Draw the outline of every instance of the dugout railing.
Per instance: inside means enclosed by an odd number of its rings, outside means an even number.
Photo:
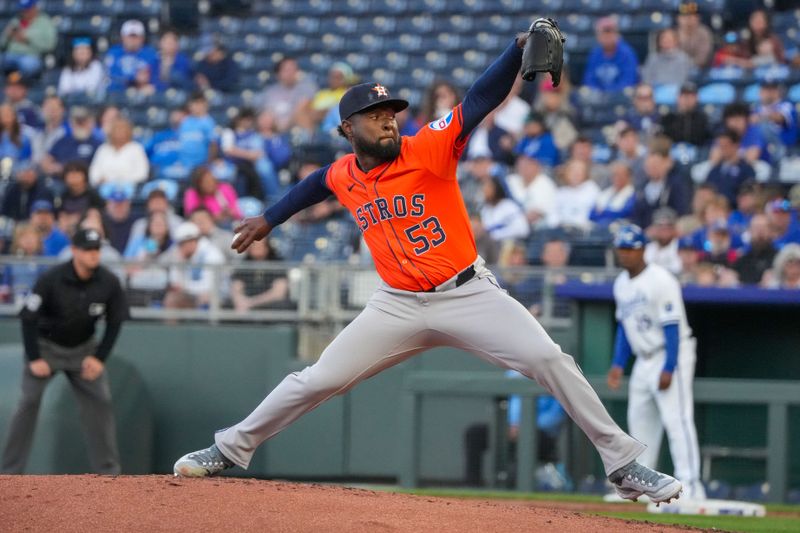
[[[406,376],[401,406],[400,429],[402,457],[397,475],[400,485],[411,489],[419,485],[420,438],[422,423],[422,398],[426,396],[499,397],[518,395],[523,398],[517,447],[517,489],[526,492],[534,491],[534,476],[537,453],[534,422],[536,418],[536,398],[548,392],[537,383],[526,380],[509,379],[500,374],[488,375],[484,372],[415,371]],[[800,405],[800,381],[697,378],[694,383],[695,404],[767,405],[766,454],[766,477],[770,487],[767,499],[772,502],[785,502],[788,488],[789,446],[788,410],[790,406]],[[587,376],[588,380],[603,401],[623,401],[627,399],[628,380],[624,380],[619,390],[609,390],[605,376]]]
[[[372,265],[326,262],[290,262],[276,261],[260,262],[238,261],[222,265],[204,266],[156,261],[147,263],[129,262],[103,264],[118,275],[129,298],[132,318],[136,320],[195,321],[214,323],[231,322],[285,322],[327,325],[328,336],[338,331],[357,316],[381,281]],[[555,287],[565,281],[610,282],[616,273],[615,269],[591,267],[571,267],[557,270],[534,267],[496,268],[492,270],[504,283],[508,283],[512,295],[531,308],[545,327],[570,327],[572,310],[569,299],[557,296]],[[30,275],[30,271],[43,271],[59,262],[54,258],[0,256],[0,318],[17,315],[35,278]],[[164,294],[170,285],[169,273],[171,269],[208,272],[212,281],[207,299],[195,308],[168,309],[164,305]],[[262,307],[241,311],[235,309],[231,297],[232,280],[236,278],[248,281],[266,275],[275,278],[285,278],[288,290],[285,298]],[[24,274],[27,282],[20,282],[5,272],[15,269]]]

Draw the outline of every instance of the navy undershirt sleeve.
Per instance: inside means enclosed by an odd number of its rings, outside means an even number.
[[[263,216],[270,225],[274,227],[284,222],[299,211],[318,203],[329,197],[332,193],[325,183],[325,177],[331,165],[327,165],[310,174],[293,187],[277,202],[266,210]]]
[[[504,51],[473,84],[467,92],[462,103],[463,121],[463,127],[459,139],[466,138],[479,123],[508,96],[521,66],[522,55],[523,51],[517,46],[515,38],[510,45]]]
[[[628,360],[632,354],[632,349],[626,335],[622,324],[618,324],[614,349],[614,355],[612,365],[613,366],[624,368],[626,365]]]

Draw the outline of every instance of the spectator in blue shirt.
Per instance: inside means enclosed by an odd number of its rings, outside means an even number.
[[[88,108],[81,106],[73,106],[70,110],[69,127],[68,132],[57,141],[53,145],[40,163],[42,171],[48,176],[59,176],[63,171],[65,164],[70,161],[82,161],[88,165],[91,161],[95,152],[101,143],[93,134],[94,126],[94,118]]]
[[[287,167],[292,157],[292,148],[288,138],[284,135],[278,132],[274,114],[267,110],[260,112],[257,118],[257,128],[264,145],[264,152],[277,170],[282,169]],[[338,111],[338,107],[334,105],[334,109]]]
[[[590,53],[584,74],[583,85],[605,92],[619,92],[627,87],[635,85],[638,80],[638,61],[634,51],[621,37],[619,33],[616,18],[611,15],[598,20],[595,26],[598,43]]]
[[[65,248],[70,244],[69,238],[56,227],[55,220],[55,210],[52,202],[48,200],[37,200],[32,204],[30,220],[32,225],[39,231],[43,239],[43,255],[49,257],[56,257]]]
[[[759,92],[759,102],[755,107],[753,116],[751,120],[759,127],[768,144],[773,161],[778,161],[785,153],[786,149],[792,146],[797,142],[798,134],[797,115],[793,104],[782,99],[780,87],[777,81],[769,80],[762,82]]]
[[[195,76],[195,83],[200,90],[213,89],[222,92],[232,92],[237,89],[239,80],[239,69],[237,64],[229,55],[223,43],[215,39],[207,50],[203,59],[198,63]]]
[[[661,117],[657,109],[654,99],[654,92],[651,86],[643,83],[637,86],[634,91],[633,98],[633,108],[631,108],[625,118],[626,123],[640,133],[645,140],[649,140],[654,135],[661,129],[660,125]]]
[[[108,50],[105,59],[105,63],[109,79],[108,90],[114,92],[124,91],[133,83],[137,72],[144,67],[148,68],[151,75],[151,83],[155,82],[160,71],[157,52],[150,46],[145,43],[145,28],[142,22],[134,19],[124,22],[121,28],[121,35],[122,43],[114,46]]]
[[[779,250],[789,243],[800,243],[800,224],[790,202],[785,199],[776,199],[767,204],[766,208],[766,212],[774,238],[773,243],[776,249]]]
[[[20,124],[16,112],[10,104],[6,103],[0,105],[0,159],[9,157],[12,162],[26,161],[32,159],[32,140],[30,137],[29,130],[25,128]]]
[[[524,127],[524,136],[517,144],[515,148],[515,154],[524,154],[529,157],[538,161],[543,165],[547,167],[554,167],[560,164],[561,160],[560,153],[554,142],[552,134],[547,130],[543,115],[533,112],[528,115]]]
[[[732,130],[726,130],[718,136],[716,144],[720,160],[709,172],[705,181],[715,186],[719,193],[725,196],[731,206],[735,206],[739,190],[743,184],[755,180],[755,173],[753,168],[746,160],[742,159],[739,153],[740,145],[740,136]]]
[[[622,161],[616,161],[610,165],[611,175],[611,185],[601,192],[589,217],[592,222],[601,226],[607,226],[620,219],[628,219],[632,214],[635,201],[635,193],[631,168],[628,164]]]
[[[168,88],[173,88],[183,90],[190,90],[192,87],[192,73],[193,67],[191,59],[180,50],[179,36],[175,30],[168,28],[162,32],[159,42],[159,47],[158,51],[159,59],[159,70],[157,76],[157,80],[156,87],[160,90]]]
[[[256,122],[255,112],[250,108],[243,108],[237,116],[231,121],[231,127],[223,132],[220,143],[221,150],[229,161],[238,167],[240,175],[249,171],[255,170],[260,181],[262,195],[275,196],[279,193],[279,184],[277,170],[265,152],[265,143],[255,128]],[[237,191],[242,191],[244,187],[237,187]]]
[[[757,184],[752,180],[742,184],[739,188],[736,200],[736,209],[732,211],[728,219],[728,224],[732,232],[739,235],[743,235],[747,232],[753,217],[759,212],[760,206],[760,192]]]
[[[188,102],[188,114],[181,123],[179,128],[180,154],[180,162],[191,171],[195,167],[205,163],[215,157],[216,147],[216,136],[215,131],[216,125],[213,118],[208,113],[208,103],[203,93],[197,92],[192,95]]]
[[[752,165],[759,159],[769,163],[771,158],[767,146],[767,141],[758,125],[750,124],[750,110],[747,104],[741,103],[731,103],[723,111],[723,127],[737,133],[740,137],[740,152],[743,158]],[[719,160],[717,148],[711,150],[710,159],[715,162]]]
[[[177,108],[170,111],[170,128],[156,132],[150,139],[145,147],[153,171],[156,178],[183,180],[187,178],[191,169],[182,164],[181,159],[180,127],[187,115],[185,108]]]

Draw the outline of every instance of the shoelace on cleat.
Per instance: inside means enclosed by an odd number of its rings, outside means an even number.
[[[644,484],[651,487],[655,485],[663,476],[657,472],[642,465],[637,463],[635,463],[628,472],[625,472],[625,478],[635,481],[635,482]]]

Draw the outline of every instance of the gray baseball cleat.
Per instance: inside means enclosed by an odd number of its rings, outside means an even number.
[[[614,486],[618,495],[622,498],[636,501],[640,496],[645,495],[649,497],[651,501],[657,504],[671,501],[680,497],[682,486],[680,482],[672,477],[644,466],[634,461],[612,473],[608,478]]]
[[[174,465],[174,475],[185,477],[202,477],[213,476],[226,469],[233,467],[234,463],[224,456],[215,443],[208,448],[189,453],[180,458]]]

